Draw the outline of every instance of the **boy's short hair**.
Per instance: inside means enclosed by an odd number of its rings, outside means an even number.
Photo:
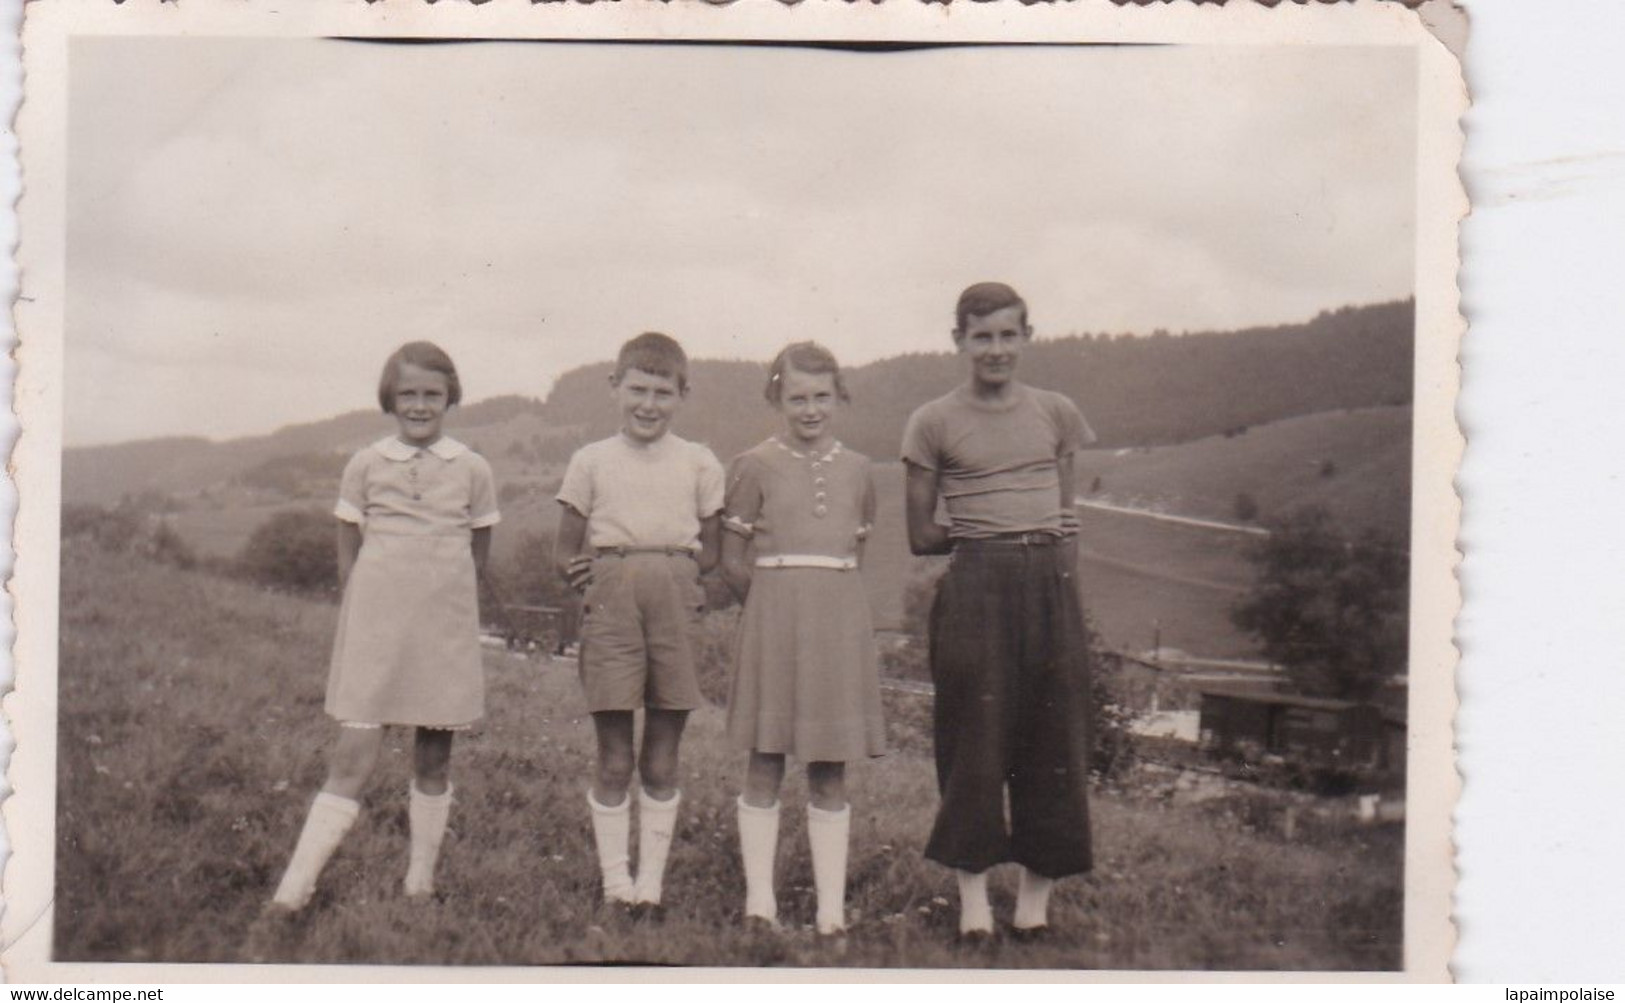
[[[775,406],[782,402],[782,389],[785,372],[790,369],[809,374],[832,374],[835,392],[840,401],[849,403],[850,399],[838,362],[828,348],[811,341],[803,341],[789,344],[777,354],[770,364],[768,381],[764,389],[764,398]]]
[[[461,397],[460,380],[453,362],[449,355],[436,344],[426,341],[417,341],[404,344],[388,357],[384,365],[378,386],[378,400],[384,413],[393,415],[395,386],[401,364],[411,364],[427,370],[442,373],[447,379],[447,406],[459,404]]]
[[[680,344],[668,335],[656,332],[646,332],[627,341],[620,349],[611,380],[612,384],[618,384],[628,370],[634,369],[676,380],[679,391],[686,391],[688,363],[687,356]]]
[[[1023,325],[1028,323],[1027,305],[1020,295],[1009,285],[999,282],[980,282],[967,287],[960,295],[956,308],[956,331],[963,331],[971,317],[981,317],[1012,306],[1020,307]]]

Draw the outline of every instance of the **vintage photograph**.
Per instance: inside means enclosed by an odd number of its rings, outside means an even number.
[[[20,658],[19,687],[51,678],[50,904],[32,937],[51,964],[472,966],[651,964],[691,967],[1408,973],[1443,961],[1415,938],[1445,922],[1450,853],[1414,815],[1448,821],[1448,792],[1419,807],[1413,749],[1448,741],[1448,708],[1417,703],[1417,685],[1448,694],[1451,665],[1420,632],[1420,596],[1450,559],[1420,515],[1454,461],[1416,416],[1450,414],[1453,288],[1431,265],[1442,213],[1425,202],[1455,168],[1428,151],[1431,38],[1308,44],[998,37],[536,37],[350,32],[73,33],[61,64],[59,329],[22,327],[24,374],[36,339],[53,339],[60,413],[24,412],[59,489],[51,498],[48,574],[19,546],[19,573],[52,584],[50,668]]]

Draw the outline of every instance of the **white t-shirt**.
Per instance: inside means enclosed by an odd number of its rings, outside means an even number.
[[[724,473],[720,462],[708,448],[668,433],[652,443],[641,444],[621,434],[582,447],[572,455],[556,499],[580,512],[588,521],[588,544],[593,547],[683,547],[698,551],[700,522],[722,510],[724,495]]]

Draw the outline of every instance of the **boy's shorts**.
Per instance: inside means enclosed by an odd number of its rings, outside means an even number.
[[[703,704],[695,665],[696,633],[706,605],[697,562],[687,550],[600,551],[592,566],[592,578],[584,597],[581,629],[580,672],[589,712],[641,709],[693,710]]]

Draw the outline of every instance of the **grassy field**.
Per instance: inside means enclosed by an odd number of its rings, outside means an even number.
[[[58,960],[232,962],[258,951],[282,961],[528,965],[615,962],[709,965],[1276,969],[1384,969],[1400,964],[1402,830],[1336,821],[1286,842],[1245,794],[1190,804],[1142,788],[1101,792],[1095,800],[1096,871],[1060,885],[1053,912],[1060,936],[1046,943],[955,947],[952,878],[920,856],[936,798],[925,734],[925,697],[891,695],[892,755],[852,770],[851,934],[842,953],[806,932],[813,908],[800,776],[789,784],[779,874],[786,935],[751,938],[739,929],[742,889],[732,804],[743,764],[720,740],[721,711],[696,712],[684,750],[685,800],[667,879],[669,911],[662,921],[636,923],[597,905],[597,876],[582,796],[592,745],[571,665],[490,654],[490,717],[458,745],[453,768],[457,802],[441,863],[438,901],[412,905],[398,893],[405,864],[409,737],[395,732],[360,821],[327,870],[311,908],[292,923],[270,925],[258,918],[323,774],[322,755],[332,729],[320,710],[335,607],[104,552],[70,539],[63,553],[55,953]],[[996,908],[1007,917],[1015,876],[1002,868],[994,877]]]

